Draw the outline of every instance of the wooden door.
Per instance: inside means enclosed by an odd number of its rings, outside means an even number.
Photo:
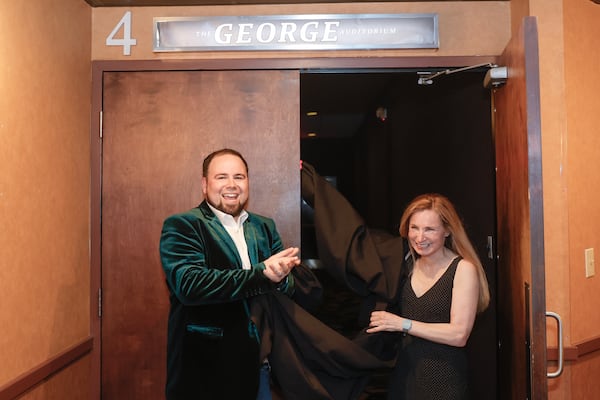
[[[537,28],[535,17],[526,17],[519,32],[509,43],[498,63],[508,67],[508,79],[506,85],[494,91],[493,98],[497,177],[498,274],[499,380],[499,399],[547,399],[546,362],[545,284],[541,150],[541,138]]]
[[[239,150],[249,162],[250,192],[249,210],[275,218],[285,245],[300,245],[299,104],[299,77],[296,71],[155,71],[151,72],[112,72],[104,74],[103,91],[101,281],[102,296],[101,349],[102,398],[112,400],[143,400],[164,399],[168,294],[159,258],[158,247],[162,222],[168,215],[195,207],[201,200],[202,159],[213,150],[229,147]]]

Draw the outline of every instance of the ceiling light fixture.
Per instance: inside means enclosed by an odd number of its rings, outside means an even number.
[[[384,122],[387,118],[387,109],[384,107],[378,107],[375,112],[376,116],[380,121]]]

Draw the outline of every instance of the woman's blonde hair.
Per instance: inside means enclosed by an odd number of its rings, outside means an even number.
[[[435,193],[428,193],[416,197],[406,208],[401,218],[399,232],[403,238],[408,239],[409,222],[412,216],[417,212],[427,210],[431,210],[437,213],[449,235],[446,239],[446,246],[466,260],[476,266],[479,282],[478,312],[485,310],[489,304],[490,297],[488,284],[486,275],[480,260],[464,229],[463,224],[459,216],[451,202],[445,196]],[[416,261],[416,255],[409,243],[410,250],[413,257],[413,261]]]

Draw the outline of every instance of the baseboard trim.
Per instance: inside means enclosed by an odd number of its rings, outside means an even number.
[[[13,400],[59,371],[72,364],[83,356],[91,352],[93,345],[93,337],[88,337],[79,343],[65,350],[53,358],[49,359],[4,385],[0,387],[0,400]]]
[[[79,343],[67,349],[53,358],[49,359],[41,364],[4,385],[0,387],[0,400],[12,400],[16,398],[59,371],[72,364],[80,358],[92,351],[93,347],[93,337],[88,337]],[[575,362],[580,358],[600,350],[600,337],[596,337],[576,344],[563,349],[563,360]],[[548,361],[558,361],[558,352],[557,348],[548,348],[547,355]]]
[[[588,340],[577,343],[572,346],[566,347],[563,350],[563,361],[576,361],[580,358],[586,355],[596,352],[600,350],[600,336]],[[556,347],[548,348],[547,355],[548,361],[558,361],[558,351]]]

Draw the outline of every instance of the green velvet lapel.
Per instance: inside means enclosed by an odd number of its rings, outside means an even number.
[[[211,230],[219,242],[224,254],[231,260],[231,265],[237,268],[241,268],[242,263],[236,247],[232,239],[216,216],[208,206],[204,200],[198,208],[201,212],[204,219]]]
[[[260,260],[258,258],[258,243],[256,238],[257,233],[254,225],[249,221],[253,218],[250,215],[244,224],[244,234],[246,241],[248,249],[249,257],[252,265],[258,264]]]

